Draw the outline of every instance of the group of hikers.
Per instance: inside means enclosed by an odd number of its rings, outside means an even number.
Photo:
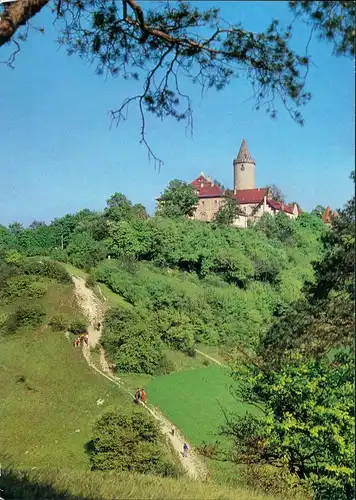
[[[139,404],[140,402],[145,403],[146,401],[146,394],[144,390],[144,389],[137,388],[135,393],[134,400],[136,404]]]
[[[74,339],[73,343],[74,347],[79,347],[83,345],[84,342],[87,346],[88,344],[88,333],[86,332],[79,335],[79,336]]]

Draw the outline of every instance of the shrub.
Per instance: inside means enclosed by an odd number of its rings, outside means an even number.
[[[168,359],[166,355],[163,355],[154,373],[156,375],[165,375],[170,373],[174,371],[175,370],[175,366],[173,362],[172,361]]]
[[[16,332],[16,330],[22,327],[33,327],[38,325],[42,323],[45,316],[45,312],[42,306],[36,305],[31,306],[18,306],[14,312],[8,317],[7,323],[5,329],[6,333],[10,334]]]
[[[79,334],[83,333],[87,331],[87,326],[86,322],[83,319],[77,318],[73,320],[72,320],[68,328],[69,331],[74,334]]]
[[[180,475],[178,469],[171,463],[167,461],[163,454],[164,442],[157,423],[141,408],[124,412],[120,409],[112,408],[104,413],[95,423],[93,431],[93,438],[90,444],[90,462],[92,470],[105,470],[128,471],[149,474],[176,476]]]
[[[47,291],[47,284],[36,281],[33,281],[35,282],[30,283],[28,289],[28,294],[29,298],[39,298],[45,295]]]
[[[14,249],[12,249],[8,251],[4,259],[7,264],[12,264],[18,266],[22,264],[24,260],[24,256],[18,251]]]
[[[278,496],[293,499],[305,498],[306,491],[301,487],[296,476],[294,476],[285,468],[278,468],[267,465],[250,465],[243,466],[240,470],[240,479],[242,484],[254,489],[259,489],[273,496]]]
[[[61,332],[68,330],[69,326],[68,320],[63,316],[59,314],[54,316],[53,316],[49,323],[49,324],[54,331],[58,331]]]
[[[68,262],[68,255],[66,250],[60,249],[59,248],[51,250],[50,256],[52,260],[61,262],[65,263]]]
[[[162,355],[162,343],[153,325],[151,316],[143,310],[135,309],[129,310],[116,308],[111,310],[106,314],[104,328],[102,338],[102,344],[107,352],[109,359],[113,361],[117,366],[118,371],[153,374],[160,362]]]
[[[0,312],[0,332],[6,326],[8,319],[9,315],[8,314],[4,312]]]
[[[3,290],[3,294],[6,298],[11,300],[19,297],[34,298],[38,298],[44,295],[47,290],[47,286],[43,283],[34,280],[34,278],[29,276],[23,275],[12,277],[6,281],[6,285]]]
[[[42,261],[28,261],[23,265],[24,273],[31,275],[38,275],[46,277],[54,280],[64,284],[69,284],[73,282],[70,275],[63,266],[59,263],[47,259]]]
[[[208,359],[204,359],[203,361],[203,365],[205,366],[209,366],[210,364],[209,360]]]
[[[89,274],[86,280],[86,282],[85,284],[87,288],[93,289],[95,286],[96,282],[95,277],[95,273],[91,270],[90,270]]]

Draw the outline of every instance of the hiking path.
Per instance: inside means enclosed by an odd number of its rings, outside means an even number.
[[[134,394],[124,385],[120,378],[114,376],[106,360],[104,349],[100,346],[100,369],[96,366],[92,359],[90,349],[96,347],[100,341],[105,308],[105,297],[101,301],[90,288],[86,287],[84,278],[72,275],[72,279],[75,286],[75,292],[77,299],[79,305],[89,321],[88,334],[88,346],[83,345],[83,354],[89,366],[102,376],[109,380],[133,398]],[[157,408],[153,408],[141,402],[147,411],[159,422],[161,431],[176,451],[186,473],[193,479],[202,480],[207,478],[207,469],[188,441],[179,430],[169,420],[165,418]],[[187,443],[189,448],[188,456],[183,457],[182,452],[184,443]],[[95,328],[99,322],[101,325],[99,329]]]

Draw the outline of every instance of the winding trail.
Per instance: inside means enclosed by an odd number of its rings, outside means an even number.
[[[208,355],[197,349],[195,349],[195,353],[196,352],[209,359],[215,363],[223,367],[227,365],[225,365],[216,359]]]
[[[83,354],[88,364],[91,368],[117,386],[133,398],[134,394],[129,391],[124,385],[120,378],[114,376],[110,369],[105,357],[104,349],[100,347],[100,370],[91,359],[91,348],[94,348],[100,340],[101,332],[101,327],[98,331],[95,326],[99,321],[102,325],[104,315],[105,307],[102,301],[96,296],[92,290],[86,287],[84,279],[73,275],[72,279],[75,286],[75,292],[79,305],[89,320],[90,324],[88,328],[89,346],[83,346]],[[163,416],[157,408],[151,408],[146,403],[141,403],[145,408],[160,424],[161,431],[177,453],[182,464],[187,474],[192,478],[198,480],[206,480],[208,476],[206,467],[185,437],[172,423]],[[182,456],[183,443],[187,442],[189,449],[187,458]],[[211,359],[219,364],[221,364],[212,358]],[[174,433],[172,435],[172,429],[174,429]]]

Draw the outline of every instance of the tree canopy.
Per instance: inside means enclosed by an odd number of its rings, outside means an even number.
[[[158,214],[166,217],[187,216],[193,216],[199,200],[196,192],[194,188],[191,184],[175,179],[170,181],[168,187],[166,188],[161,196],[157,211]]]
[[[229,451],[208,447],[211,456],[241,464],[246,463],[260,466],[264,464],[285,468],[311,491],[315,500],[352,500],[354,491],[354,427],[354,356],[352,348],[354,341],[354,308],[355,288],[354,279],[355,257],[354,249],[355,201],[354,196],[334,219],[331,229],[322,235],[323,250],[321,258],[315,262],[313,279],[306,280],[302,296],[290,303],[286,309],[275,308],[271,325],[260,338],[253,353],[240,346],[235,347],[236,356],[233,372],[238,384],[236,395],[238,399],[255,405],[260,412],[256,415],[248,413],[244,416],[226,415],[226,423],[220,432],[229,438],[232,446]],[[315,215],[310,215],[313,223],[320,219]]]

